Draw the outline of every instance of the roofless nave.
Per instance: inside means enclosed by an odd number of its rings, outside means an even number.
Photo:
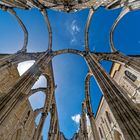
[[[0,7],[1,9],[8,12],[15,17],[23,30],[24,34],[24,40],[23,47],[16,54],[0,54],[0,74],[1,72],[0,92],[0,140],[18,140],[22,139],[33,140],[41,140],[43,126],[49,111],[51,115],[49,132],[48,136],[48,140],[61,140],[65,139],[59,128],[59,122],[55,97],[55,84],[53,72],[52,61],[53,57],[66,53],[72,53],[78,55],[80,55],[87,64],[89,71],[85,79],[85,99],[82,104],[82,110],[80,123],[80,127],[77,133],[73,136],[72,140],[88,140],[88,134],[86,120],[86,114],[88,115],[90,122],[93,137],[95,140],[99,140],[99,135],[96,126],[91,104],[89,88],[90,88],[90,77],[93,76],[102,90],[103,95],[109,106],[123,134],[125,140],[140,140],[140,123],[139,108],[127,95],[126,91],[119,86],[102,67],[99,62],[102,60],[106,60],[119,63],[128,67],[140,73],[140,58],[127,56],[116,50],[113,41],[113,33],[117,25],[123,16],[132,11],[140,9],[140,0],[92,0],[94,1],[77,0],[73,1],[69,0],[56,0],[52,1],[42,0],[0,0]],[[60,11],[69,12],[75,12],[86,8],[90,9],[85,28],[85,51],[69,49],[53,51],[52,46],[52,32],[51,27],[47,13],[48,8]],[[122,11],[114,23],[110,32],[110,43],[111,53],[98,53],[90,51],[88,45],[88,33],[93,13],[101,6],[108,9],[113,9],[122,7]],[[26,10],[33,8],[33,7],[37,8],[43,16],[47,26],[49,35],[48,49],[46,51],[39,53],[27,53],[28,35],[28,31],[15,11],[14,8],[20,8]],[[46,95],[45,104],[43,108],[37,109],[34,112],[29,108],[28,97],[39,91],[43,91]],[[27,60],[35,60],[34,65],[25,73],[20,77],[17,73],[17,64]],[[47,87],[43,88],[31,89],[37,80],[43,73],[47,81]],[[34,123],[36,117],[41,111],[41,117],[38,125],[36,127]],[[27,131],[26,133],[22,133],[22,131]]]

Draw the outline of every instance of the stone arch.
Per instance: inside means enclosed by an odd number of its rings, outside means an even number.
[[[22,21],[16,13],[17,12],[12,9],[13,8],[8,8],[7,10],[11,15],[15,17],[18,23],[21,27],[23,31],[24,35],[24,41],[22,49],[19,51],[23,52],[26,52],[27,51],[28,37],[28,32],[25,26]]]
[[[69,53],[78,55],[83,56],[84,54],[85,53],[79,50],[73,49],[64,49],[60,50],[51,52],[53,53],[53,56],[55,56],[63,54],[68,54]]]
[[[95,139],[99,139],[99,137],[96,125],[93,111],[92,106],[91,98],[90,93],[90,85],[91,81],[90,81],[92,76],[91,73],[89,73],[86,75],[85,82],[85,101],[86,105],[87,113],[91,128],[93,137]]]
[[[45,100],[47,97],[47,92],[49,87],[47,87],[48,79],[45,75],[42,74],[32,87],[31,91],[27,94],[27,97],[29,100],[33,109],[36,109],[44,107],[45,101]],[[41,100],[42,98],[44,102],[38,102],[39,104],[37,105],[40,105],[34,108],[34,105],[36,104],[31,103],[31,100],[35,99],[35,95],[37,98],[37,96],[41,98]]]
[[[10,16],[11,14],[14,18],[15,16],[15,18],[22,29],[24,34],[24,40],[23,45],[20,51],[21,52],[26,52],[27,48],[28,40],[28,32],[25,26],[22,21],[16,13],[16,11],[13,11],[15,10],[11,8],[6,6],[7,5],[2,6],[1,4],[0,8],[3,10],[8,12],[9,14],[10,12]]]
[[[127,6],[124,6],[121,12],[115,21],[110,32],[110,47],[112,52],[117,52],[117,50],[114,45],[113,39],[114,35],[114,32],[117,26],[123,17],[130,12],[136,10],[140,9],[140,7],[139,6],[135,6],[135,1],[134,3],[126,5]],[[112,4],[110,8],[112,8],[113,5]]]

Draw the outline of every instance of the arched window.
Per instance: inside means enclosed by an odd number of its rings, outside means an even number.
[[[127,77],[134,82],[137,80],[137,77],[129,71],[127,70],[124,72]]]
[[[106,116],[107,119],[110,124],[112,123],[112,119],[109,113],[107,111],[105,112]]]
[[[103,138],[103,134],[101,128],[99,126],[99,131],[101,138]]]
[[[31,111],[28,111],[27,116],[28,114],[28,118],[29,116]]]
[[[35,62],[34,60],[29,60],[31,61],[26,61],[19,63],[17,68],[19,72],[19,74],[20,76],[24,74]]]

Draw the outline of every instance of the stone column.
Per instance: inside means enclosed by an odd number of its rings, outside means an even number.
[[[124,3],[124,7],[123,7],[121,12],[115,21],[110,32],[110,47],[112,52],[116,52],[117,50],[114,45],[113,41],[114,31],[116,28],[118,24],[125,15],[130,12],[135,10],[139,10],[140,8],[140,1],[136,1],[132,2]]]
[[[48,140],[52,140],[54,136],[54,130],[56,118],[55,109],[55,104],[52,104],[52,106],[50,110],[51,117],[50,121],[50,125],[48,135]]]
[[[124,138],[127,140],[139,140],[140,138],[140,113],[135,106],[127,101],[127,100],[124,95],[124,90],[122,90],[118,84],[111,78],[109,74],[108,75],[99,63],[96,57],[97,56],[94,56],[89,53],[85,55],[85,59],[88,65],[90,70],[94,76],[100,87],[107,102],[121,130],[124,135]]]
[[[52,98],[54,94],[54,87],[51,86],[53,85],[52,82],[51,77],[50,77],[46,75],[45,76],[47,80],[47,84],[48,84],[46,89],[47,89],[46,93],[47,95],[44,106],[42,116],[40,120],[39,125],[38,125],[34,135],[33,140],[40,140],[41,138],[43,127],[47,116],[49,111],[50,111],[50,107],[52,103]]]
[[[53,96],[53,101],[52,106],[50,110],[51,115],[50,126],[48,134],[48,140],[59,140],[60,139],[59,132],[59,128],[58,117],[56,103],[54,98]]]
[[[85,101],[87,110],[87,114],[89,118],[90,122],[90,124],[93,136],[94,140],[99,140],[99,137],[96,125],[94,115],[93,114],[91,101],[90,96],[90,80],[91,74],[90,73],[88,74],[87,75],[85,79]]]
[[[88,140],[88,136],[87,127],[87,122],[85,108],[86,110],[85,105],[85,103],[83,101],[82,106],[82,113],[81,117],[82,127],[82,132],[84,140]]]
[[[40,121],[35,131],[35,133],[33,139],[34,140],[40,140],[42,135],[42,132],[45,121],[48,114],[47,112],[43,112],[41,117],[40,120]]]

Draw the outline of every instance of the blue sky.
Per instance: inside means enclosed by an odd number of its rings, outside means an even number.
[[[64,133],[67,138],[71,138],[77,130],[78,124],[72,120],[77,121],[75,116],[81,113],[81,103],[84,99],[84,81],[86,74],[88,70],[86,64],[83,59],[79,56],[69,54],[64,55],[55,57],[53,60],[53,66],[54,70],[55,82],[57,86],[56,93],[56,103],[57,101],[59,119],[60,129]],[[88,13],[88,9],[78,12],[69,14],[50,10],[48,12],[52,28],[53,34],[53,50],[69,48],[84,50],[84,29]],[[125,16],[119,24],[115,32],[115,44],[116,48],[126,54],[140,54],[140,27],[139,29],[140,21],[140,11],[135,11]],[[113,23],[120,12],[120,9],[114,10],[106,10],[103,8],[99,8],[94,15],[91,23],[91,27],[89,33],[89,43],[91,51],[102,52],[109,52],[109,31]],[[17,13],[24,23],[28,29],[29,35],[28,51],[31,52],[43,51],[47,49],[48,44],[48,34],[46,26],[44,20],[42,16],[37,9],[33,9],[28,11],[20,10],[16,9]],[[20,49],[21,49],[23,41],[23,33],[20,27],[15,19],[8,13],[1,11],[0,12],[0,53],[14,53]],[[94,113],[96,113],[97,108],[101,95],[101,93],[94,79],[91,77],[91,96]],[[43,105],[44,99],[45,97],[43,93],[38,93],[37,95],[30,98],[31,103],[34,109]],[[50,117],[48,117],[43,131],[43,137],[47,140],[47,131]],[[45,86],[46,82],[42,76],[35,87],[41,86]],[[103,67],[109,72],[110,67],[111,63],[106,62],[102,62]],[[21,67],[27,65],[21,64]]]

